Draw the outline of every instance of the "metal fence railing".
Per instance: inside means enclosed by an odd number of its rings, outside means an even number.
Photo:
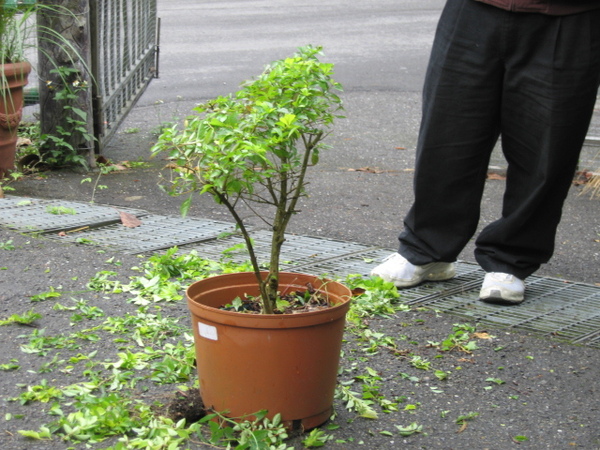
[[[142,94],[152,79],[158,76],[158,50],[159,20],[157,16],[157,0],[89,0],[90,8],[90,17],[92,72],[95,80],[93,96],[94,100],[94,133],[97,139],[99,153],[114,135],[118,127]]]

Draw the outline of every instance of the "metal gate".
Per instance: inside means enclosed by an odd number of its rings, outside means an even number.
[[[94,134],[97,140],[96,149],[98,153],[108,144],[123,120],[142,94],[152,79],[158,76],[159,20],[157,16],[157,0],[90,0],[91,68],[94,79],[93,88]]]

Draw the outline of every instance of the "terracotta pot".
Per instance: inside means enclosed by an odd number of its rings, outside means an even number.
[[[304,290],[309,282],[317,289],[327,294],[335,307],[313,312],[287,315],[253,315],[216,309],[243,295],[259,295],[254,273],[235,273],[208,278],[192,284],[187,290],[188,306],[192,314],[201,397],[206,406],[220,412],[228,411],[227,417],[238,417],[252,414],[264,409],[268,410],[270,418],[279,412],[288,428],[311,429],[325,422],[331,416],[346,314],[350,306],[351,291],[340,283],[320,280],[314,276],[291,273],[280,273],[280,291]]]
[[[0,179],[4,178],[7,173],[14,169],[16,151],[17,133],[18,126],[22,118],[23,102],[23,88],[27,83],[28,76],[31,71],[31,64],[27,62],[19,62],[21,63],[0,64]]]

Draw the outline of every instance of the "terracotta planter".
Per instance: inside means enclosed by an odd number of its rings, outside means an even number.
[[[22,117],[23,103],[23,88],[27,83],[28,76],[31,71],[31,65],[27,62],[19,62],[21,63],[5,64],[0,64],[0,179],[4,178],[7,173],[14,169],[17,137],[17,129]]]
[[[192,316],[200,391],[205,406],[220,412],[228,411],[228,417],[238,417],[255,413],[264,409],[269,410],[269,418],[280,412],[287,427],[314,428],[327,420],[331,414],[346,315],[352,291],[338,282],[324,282],[308,274],[280,273],[280,290],[304,290],[307,282],[328,295],[335,307],[315,312],[287,315],[252,315],[216,309],[221,305],[229,303],[238,296],[259,294],[254,273],[238,273],[212,277],[192,284],[187,291],[188,303]]]

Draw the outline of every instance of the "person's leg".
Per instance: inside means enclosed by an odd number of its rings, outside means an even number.
[[[554,247],[555,234],[561,216],[562,206],[573,178],[579,155],[590,121],[600,81],[600,10],[587,13],[558,17],[535,14],[508,13],[510,20],[507,24],[507,62],[502,109],[502,145],[508,164],[507,182],[501,218],[485,228],[476,241],[476,259],[486,272],[500,272],[513,275],[522,280],[530,275],[551,257]]]
[[[501,90],[503,72],[500,48],[501,19],[504,11],[469,0],[455,0],[447,3],[439,23],[426,76],[423,98],[423,115],[418,144],[414,186],[415,200],[405,220],[405,228],[399,237],[400,243],[399,253],[414,265],[423,265],[435,262],[453,262],[476,230],[480,212],[480,203],[486,177],[490,154],[499,134]]]
[[[371,271],[371,275],[378,276],[400,287],[410,287],[425,281],[442,281],[452,278],[455,273],[454,260],[475,231],[479,218],[481,198],[491,151],[498,138],[502,75],[499,47],[499,20],[502,11],[470,0],[451,0],[446,4],[437,29],[425,81],[423,96],[423,114],[418,144],[414,186],[415,201],[405,220],[405,228],[399,237],[400,245],[399,252],[392,255]]]

